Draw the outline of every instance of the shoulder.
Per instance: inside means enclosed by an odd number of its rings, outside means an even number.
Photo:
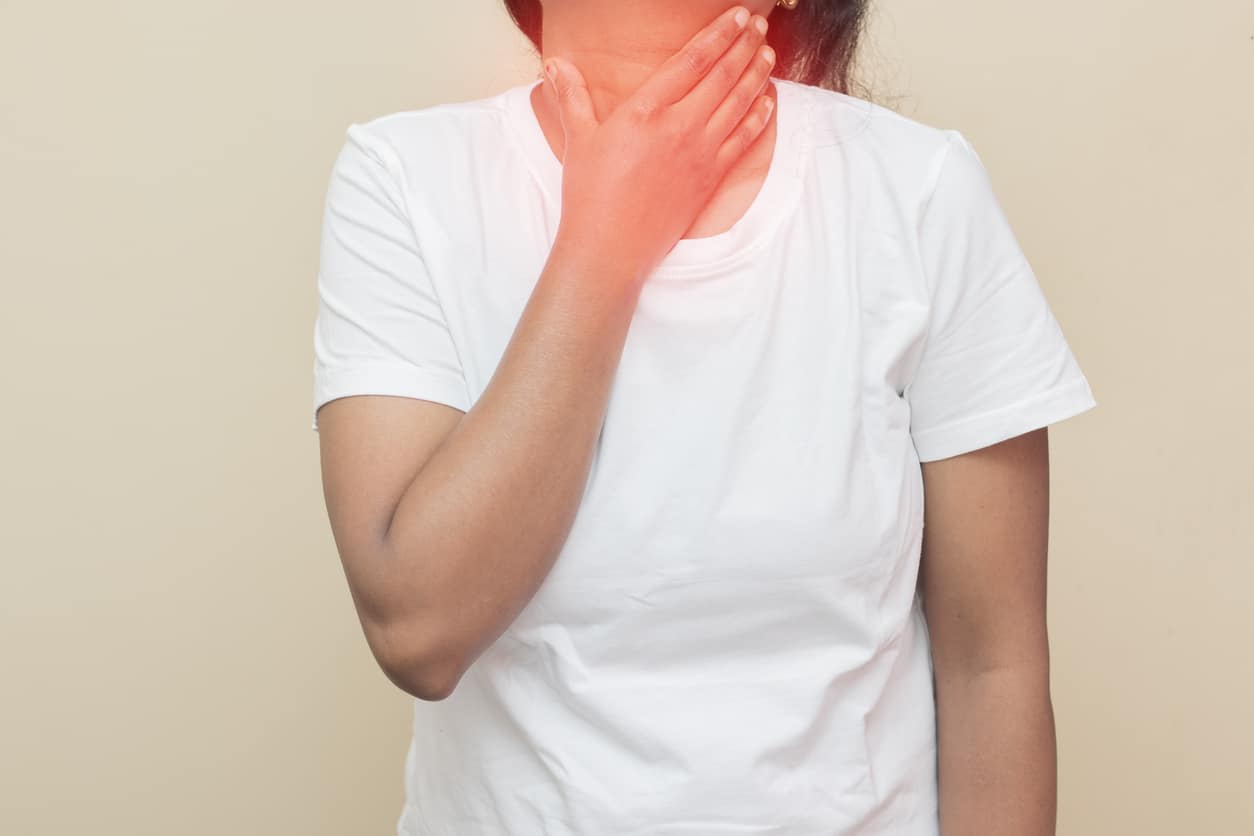
[[[450,160],[470,153],[481,144],[500,136],[503,93],[482,98],[434,104],[418,108],[388,112],[350,123],[346,130],[346,143],[382,159],[388,165],[406,171],[436,162],[435,168],[448,168]]]
[[[467,183],[484,180],[482,168],[500,155],[503,112],[503,93],[478,99],[433,104],[425,107],[389,112],[350,122],[345,129],[333,172],[350,175],[362,193],[377,197],[382,195],[409,214],[416,225],[426,227],[441,225],[439,208],[453,205],[466,193]]]
[[[969,144],[959,130],[915,119],[878,103],[840,92],[811,85],[787,82],[795,87],[808,112],[807,122],[811,147],[817,156],[846,160],[850,173],[873,175],[881,187],[887,185],[902,191],[916,202],[925,198],[954,147],[969,149]]]

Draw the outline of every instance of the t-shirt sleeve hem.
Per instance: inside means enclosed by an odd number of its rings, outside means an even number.
[[[911,432],[919,461],[924,462],[947,458],[988,446],[1082,413],[1098,405],[1086,378],[1081,377],[1007,406],[959,421],[936,427]]]
[[[352,395],[379,395],[407,397],[445,404],[466,412],[471,405],[465,382],[457,375],[437,369],[417,369],[410,367],[383,365],[372,365],[333,369],[320,369],[315,372],[315,395],[312,414],[312,430],[318,431],[317,411],[323,405],[335,399]]]

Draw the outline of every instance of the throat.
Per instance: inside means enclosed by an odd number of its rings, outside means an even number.
[[[684,234],[681,240],[713,237],[730,231],[744,216],[753,204],[764,185],[774,156],[777,142],[777,106],[764,128],[736,162],[732,165]],[[559,115],[550,111],[542,86],[535,86],[531,96],[532,110],[553,155],[560,163],[563,138]]]
[[[773,117],[758,138],[728,172],[683,236],[683,240],[717,236],[727,232],[739,222],[753,204],[764,185],[774,153],[775,139],[775,121]]]

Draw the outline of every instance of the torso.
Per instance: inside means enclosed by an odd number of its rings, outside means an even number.
[[[705,833],[936,836],[935,716],[927,630],[916,595],[924,499],[904,390],[925,342],[932,311],[917,246],[921,197],[947,143],[946,135],[830,91],[773,79],[782,106],[691,222],[686,247],[675,248],[640,287],[576,514],[542,586],[443,701],[416,700],[405,776],[406,806],[398,834],[430,836],[472,828],[485,836],[515,833]],[[398,262],[395,282],[344,281],[364,294],[381,293],[406,319],[373,308],[408,354],[397,391],[448,398],[467,407],[482,397],[506,353],[561,226],[561,165],[552,145],[555,110],[536,115],[534,82],[489,98],[378,120],[353,132],[392,161],[395,191],[358,194],[362,211],[407,205],[422,258]],[[376,164],[358,147],[359,183],[380,187]],[[341,340],[368,337],[342,317]],[[765,165],[778,148],[778,170]]]

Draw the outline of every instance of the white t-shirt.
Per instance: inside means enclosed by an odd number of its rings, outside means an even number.
[[[749,836],[937,836],[936,716],[928,635],[916,593],[924,507],[920,463],[971,451],[1089,410],[1095,400],[1001,208],[979,157],[959,131],[935,128],[852,96],[776,79],[777,146],[764,184],[742,220],[721,235],[680,241],[640,291],[577,518],[552,570],[526,608],[442,701],[416,700],[398,833],[408,836]],[[560,214],[561,171],[530,106],[531,81],[484,99],[443,104],[351,125],[332,172],[324,218],[315,330],[314,410],[334,398],[360,394],[404,395],[469,410],[492,376],[550,251]]]

